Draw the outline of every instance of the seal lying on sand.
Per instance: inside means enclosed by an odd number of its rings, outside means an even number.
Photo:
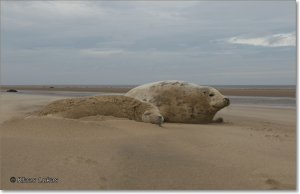
[[[114,95],[109,96],[99,96],[79,98],[65,99],[55,101],[46,106],[36,113],[41,116],[50,114],[60,116],[67,118],[71,118],[75,119],[90,116],[100,115],[120,117],[121,118],[126,118],[138,121],[142,121],[147,123],[151,123],[161,125],[164,120],[157,107],[156,107],[151,104],[144,102],[138,100],[130,97]]]
[[[223,108],[229,105],[230,103],[229,99],[225,97],[217,90],[211,87],[204,86],[200,86],[195,84],[182,81],[160,81],[139,86],[128,91],[125,96],[127,96],[135,98],[145,102],[148,102],[158,107],[166,122],[191,123],[206,123],[213,122],[213,118],[218,111]],[[215,122],[222,122],[222,118],[220,118]]]

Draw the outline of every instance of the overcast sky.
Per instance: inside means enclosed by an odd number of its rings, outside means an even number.
[[[1,1],[1,84],[140,84],[154,81],[174,79],[188,81],[204,85],[273,84],[296,84],[296,43],[295,39],[296,31],[296,1],[185,1],[167,1],[163,2],[153,1],[81,1],[11,1]]]

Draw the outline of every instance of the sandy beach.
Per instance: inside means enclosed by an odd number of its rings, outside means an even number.
[[[1,6],[0,131],[0,190],[121,190],[210,191],[221,190],[228,191],[297,191],[298,175],[297,109],[298,57],[297,4],[293,1],[193,1],[95,1],[91,0],[51,1],[37,1],[1,0]]]
[[[125,189],[232,189],[252,189],[256,190],[273,189],[296,190],[296,108],[288,108],[258,107],[232,105],[220,111],[217,115],[223,117],[225,123],[205,124],[186,124],[166,123],[161,127],[153,124],[138,122],[126,119],[100,116],[87,117],[76,120],[72,119],[30,116],[30,112],[36,110],[54,100],[64,98],[60,96],[32,95],[4,93],[0,97],[1,109],[0,125],[1,137],[1,189],[108,189],[112,190]],[[24,177],[28,178],[49,177],[58,179],[57,183],[10,183],[10,177]],[[280,91],[278,95],[287,96]]]

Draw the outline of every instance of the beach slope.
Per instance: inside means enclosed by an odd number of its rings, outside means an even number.
[[[226,122],[217,124],[186,124],[166,123],[161,127],[156,125],[112,117],[96,116],[79,119],[67,119],[63,118],[30,116],[29,113],[52,101],[63,97],[12,94],[2,94],[1,99],[1,115],[0,119],[1,145],[1,189],[151,189],[292,189],[296,189],[296,109],[231,106],[219,112],[216,116],[222,116]],[[10,177],[17,177],[35,178],[44,177],[57,178],[57,183],[10,183]]]

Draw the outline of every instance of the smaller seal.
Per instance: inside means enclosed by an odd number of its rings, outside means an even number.
[[[60,116],[65,118],[78,119],[84,117],[100,115],[109,116],[113,116],[121,118],[127,118],[132,120],[141,121],[147,123],[151,123],[161,125],[164,121],[164,119],[157,107],[149,103],[138,100],[133,98],[120,95],[111,95],[107,96],[99,96],[78,98],[64,99],[55,101],[42,108],[37,114],[39,116],[51,115]]]

